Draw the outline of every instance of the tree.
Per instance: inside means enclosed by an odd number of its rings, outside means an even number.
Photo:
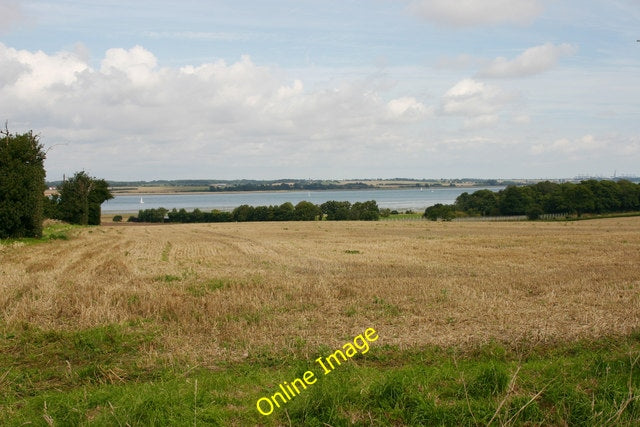
[[[621,209],[627,211],[632,210],[636,210],[640,209],[640,184],[635,184],[627,180],[621,180],[617,182],[620,193],[620,199]]]
[[[316,205],[310,202],[306,201],[300,201],[294,208],[294,215],[296,220],[305,221],[313,221],[322,214],[320,208]]]
[[[164,222],[164,219],[168,212],[168,210],[161,207],[156,209],[151,209],[139,210],[136,222],[144,222],[159,223]]]
[[[214,210],[211,212],[211,216],[212,222],[230,222],[234,219],[231,212],[226,212],[218,210]]]
[[[472,211],[471,196],[468,192],[464,192],[458,196],[455,201],[455,205],[457,209],[461,211],[468,212]],[[472,194],[475,194],[479,191],[477,191]]]
[[[441,219],[445,221],[451,221],[455,216],[454,205],[446,205],[439,203],[425,209],[423,216],[425,218],[435,221],[438,219]]]
[[[349,212],[351,207],[351,203],[347,201],[336,201],[332,200],[324,203],[320,206],[322,213],[327,215],[327,220],[347,220],[349,217]]]
[[[538,182],[532,186],[536,193],[540,195],[540,196],[544,196],[552,194],[558,190],[559,184],[553,183],[547,180],[547,181]]]
[[[0,144],[0,238],[17,237],[41,237],[43,216],[44,201],[43,194],[45,187],[45,177],[44,162],[46,154],[38,140],[38,136],[29,131],[23,134],[11,134],[5,126],[5,130],[0,132],[1,137]]]
[[[205,215],[204,214],[199,208],[195,208],[191,213],[191,222],[198,223],[204,222]],[[164,222],[164,216],[166,212],[166,209],[162,216],[163,220],[160,222]]]
[[[498,209],[498,203],[496,193],[490,190],[477,190],[470,195],[466,192],[460,195],[456,200],[455,206],[458,210],[471,213],[472,214],[479,214],[483,216],[491,215],[496,213]]]
[[[616,212],[621,210],[622,203],[621,202],[621,192],[617,183],[612,181],[604,180],[599,180],[601,181],[591,179],[591,180],[584,181],[580,184],[590,189],[594,197],[594,213],[601,213]]]
[[[190,222],[189,219],[189,213],[183,208],[182,207],[179,211],[175,208],[174,208],[169,212],[167,213],[169,222],[180,223],[185,223]]]
[[[254,213],[254,207],[244,204],[235,208],[232,213],[233,219],[234,221],[241,222],[252,221]]]
[[[506,215],[524,215],[533,203],[533,199],[531,196],[531,190],[527,187],[508,186],[508,187],[500,192],[498,205],[501,214]]]
[[[364,202],[355,202],[351,207],[349,214],[349,219],[356,220],[376,221],[380,218],[380,213],[379,208],[375,200],[371,200]]]
[[[594,212],[595,208],[595,199],[593,193],[586,185],[580,184],[572,184],[566,188],[567,190],[565,194],[570,210],[580,216],[584,213]]]
[[[585,213],[594,213],[599,214],[635,210],[640,209],[640,185],[626,180],[613,181],[591,179],[578,184],[572,183],[565,183],[559,184],[545,181],[523,187],[509,186],[496,194],[486,190],[479,190],[470,195],[466,193],[461,194],[456,200],[455,209],[472,214],[492,215],[499,211],[505,215],[520,215],[525,214],[531,219],[538,219],[542,214],[561,213],[575,213],[579,216]]]
[[[108,188],[108,184],[103,180],[90,177],[86,172],[82,171],[76,173],[73,177],[63,182],[59,189],[59,209],[62,220],[75,224],[86,225],[100,225],[101,205],[104,201],[114,198]]]
[[[531,220],[538,220],[540,217],[544,212],[542,208],[538,205],[536,204],[529,207],[526,214],[528,219]]]
[[[566,195],[569,187],[568,186],[574,184],[567,183],[563,184],[557,185],[553,192],[541,196],[541,200],[543,211],[546,213],[567,213],[571,210],[568,203]]]
[[[59,219],[62,217],[60,209],[59,200],[59,194],[52,194],[49,196],[43,194],[43,203],[44,207],[43,212],[44,218]]]
[[[92,188],[89,194],[89,225],[100,225],[101,221],[101,205],[106,201],[114,198],[108,187],[107,182],[103,179],[92,178],[93,182]]]
[[[273,220],[278,221],[290,221],[294,219],[294,212],[295,208],[291,202],[286,202],[275,208],[273,216]]]
[[[273,209],[268,206],[257,206],[254,211],[253,219],[256,221],[269,221],[273,220],[273,213],[274,209]]]

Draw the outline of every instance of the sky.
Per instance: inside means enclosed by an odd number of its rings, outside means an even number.
[[[241,179],[468,178],[564,178],[578,176],[640,175],[640,0],[257,0],[135,0],[0,0],[0,119],[14,134],[34,130],[47,150],[47,180],[58,180],[81,169],[98,178],[113,180],[194,179]]]

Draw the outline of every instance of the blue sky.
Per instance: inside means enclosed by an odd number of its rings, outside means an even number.
[[[121,180],[211,178],[429,178],[452,177],[553,178],[583,175],[640,174],[640,128],[637,116],[640,97],[640,3],[635,0],[481,0],[257,1],[0,1],[0,117],[15,133],[33,129],[49,149],[46,166],[49,180],[83,169],[98,177]]]

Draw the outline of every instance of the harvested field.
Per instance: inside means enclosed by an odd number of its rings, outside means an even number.
[[[129,321],[145,321],[159,329],[164,354],[209,366],[257,354],[307,353],[321,345],[335,348],[370,326],[379,331],[380,343],[403,348],[433,344],[448,346],[483,343],[492,338],[506,343],[562,341],[629,333],[640,326],[640,217],[586,221],[537,223],[317,222],[202,224],[130,227],[108,226],[81,229],[68,241],[60,240],[38,245],[0,247],[0,321],[9,329],[25,323],[45,329],[74,330]]]

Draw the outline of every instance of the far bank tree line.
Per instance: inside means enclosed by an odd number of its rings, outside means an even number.
[[[209,185],[209,191],[214,192],[245,191],[281,191],[304,190],[328,190],[365,189],[374,188],[374,186],[361,182],[345,183],[304,182],[300,181],[292,183],[287,182],[265,183],[241,183],[229,185]]]
[[[554,183],[547,181],[525,186],[509,186],[497,192],[486,190],[479,190],[470,194],[465,192],[458,197],[453,205],[437,204],[426,209],[423,217],[433,220],[439,219],[450,220],[458,216],[503,216],[525,215],[534,221],[544,214],[563,214],[580,216],[584,214],[602,214],[635,211],[640,210],[640,184],[635,184],[627,180],[588,180],[578,183]]]
[[[230,212],[216,210],[205,212],[198,209],[190,211],[174,209],[170,211],[163,208],[140,210],[137,216],[130,217],[128,221],[137,222],[201,223],[220,222],[279,221],[312,221],[325,219],[330,220],[353,220],[374,221],[380,218],[380,210],[375,200],[351,203],[347,201],[328,201],[320,205],[317,205],[307,201],[302,201],[295,205],[289,202],[280,205],[258,206],[241,205]]]
[[[113,198],[105,181],[91,177],[84,172],[78,172],[71,178],[64,181],[58,189],[58,194],[48,197],[43,194],[46,188],[44,163],[46,152],[37,135],[30,131],[23,134],[10,133],[5,124],[5,129],[0,132],[0,238],[42,237],[44,218],[60,219],[70,223],[83,225],[100,223],[100,206],[106,200]]]

